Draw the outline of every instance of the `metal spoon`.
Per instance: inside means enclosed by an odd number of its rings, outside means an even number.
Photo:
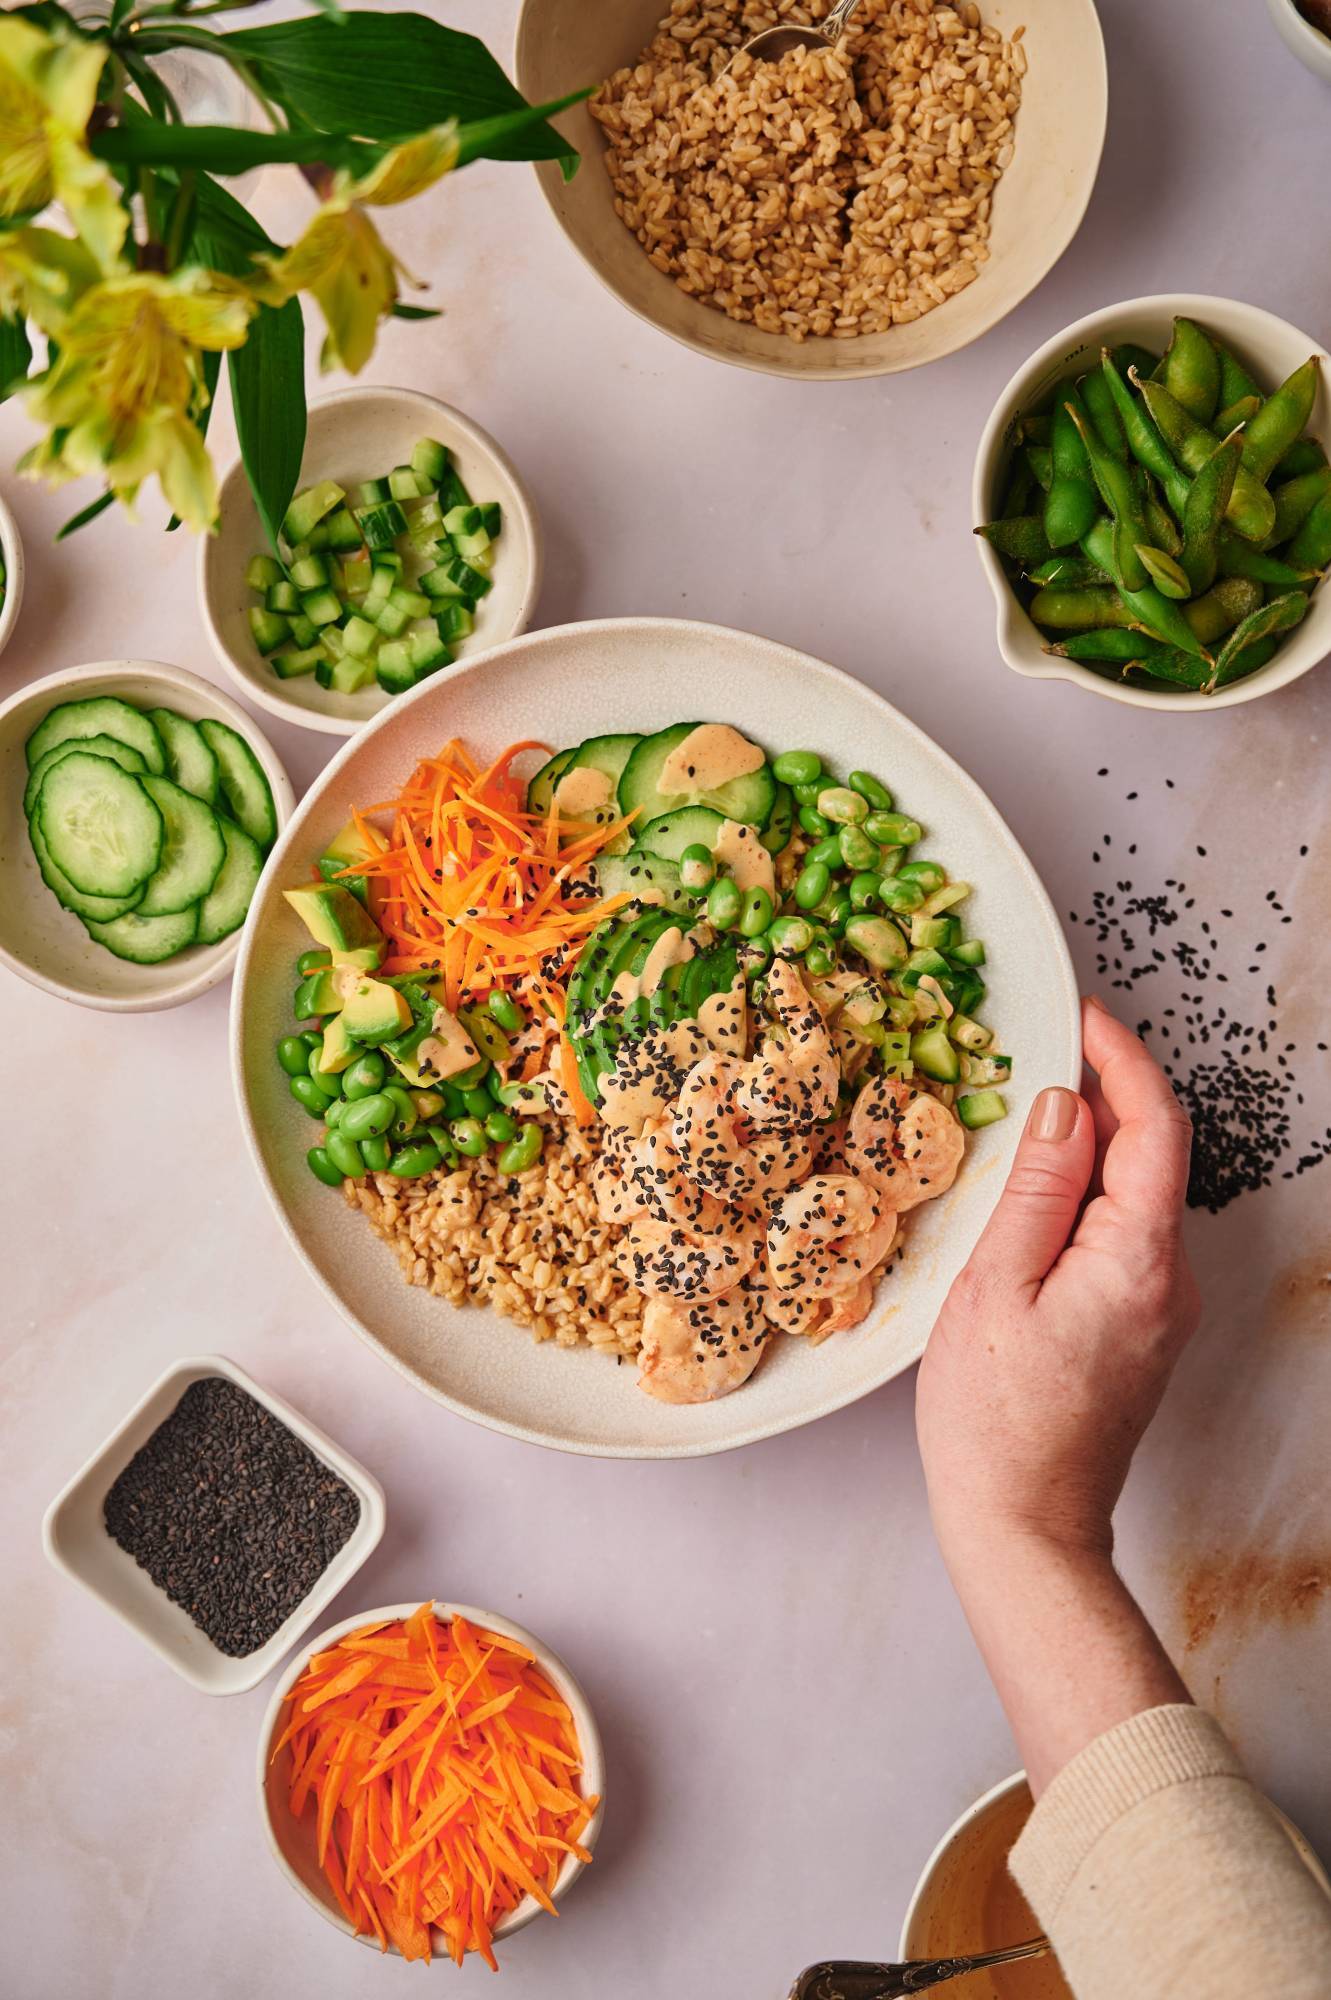
[[[761,31],[743,44],[735,55],[744,54],[756,60],[776,61],[796,48],[835,48],[860,0],[839,0],[819,27],[779,26]],[[729,69],[735,60],[733,56],[725,67]]]
[[[979,1969],[1043,1956],[1051,1950],[1048,1940],[1042,1937],[1011,1947],[984,1953],[894,1964],[853,1961],[828,1961],[805,1968],[792,1986],[788,2000],[901,2000],[901,1996],[918,1993]]]

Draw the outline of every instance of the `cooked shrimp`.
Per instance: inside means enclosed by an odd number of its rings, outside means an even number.
[[[835,1107],[840,1075],[835,1048],[822,1013],[791,962],[777,959],[768,974],[768,998],[774,1005],[777,1018],[775,1034],[770,1032],[761,1053],[743,1066],[734,1088],[734,1106],[754,1130],[806,1129],[830,1116]]]
[[[758,1258],[761,1237],[735,1217],[708,1234],[648,1219],[632,1223],[618,1252],[620,1267],[626,1278],[648,1297],[663,1294],[679,1301],[692,1302],[720,1298],[750,1272]]]
[[[673,1142],[670,1120],[650,1120],[639,1138],[621,1138],[613,1148],[603,1152],[595,1170],[593,1183],[602,1220],[623,1225],[642,1218],[708,1233],[725,1225],[724,1205],[689,1178]]]
[[[947,1191],[952,1186],[964,1153],[965,1131],[950,1110],[928,1092],[916,1092],[902,1079],[881,1076],[865,1088],[857,1098],[852,1111],[846,1149],[849,1166],[875,1185],[886,1208],[900,1214]]]
[[[896,1220],[869,1183],[850,1175],[816,1175],[783,1198],[768,1227],[768,1267],[775,1287],[782,1291],[797,1290],[819,1298],[853,1289],[885,1258],[895,1234]]]
[[[688,1304],[660,1297],[649,1298],[644,1314],[639,1387],[647,1394],[668,1404],[689,1404],[713,1400],[738,1388],[752,1375],[765,1350],[770,1330],[763,1314],[761,1289],[747,1280],[717,1299]]]

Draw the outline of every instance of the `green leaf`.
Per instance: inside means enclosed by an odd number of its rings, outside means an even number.
[[[101,495],[69,520],[57,531],[55,538],[57,542],[64,540],[99,516],[113,504],[115,499],[114,493],[109,489]]]
[[[305,444],[306,422],[304,328],[299,301],[293,298],[280,308],[262,306],[252,320],[246,344],[227,355],[233,410],[243,460],[255,503],[275,554],[279,528],[295,491]]]
[[[455,116],[461,123],[491,120],[527,109],[525,101],[481,40],[418,14],[353,12],[340,24],[319,16],[235,31],[221,38],[253,68],[263,88],[299,117],[327,130],[382,140],[425,129]],[[495,131],[485,156],[498,159],[558,158],[567,179],[577,167],[577,151],[552,127],[539,120],[532,125]]]
[[[235,276],[247,275],[255,252],[275,252],[278,247],[238,200],[205,173],[200,173],[197,181],[194,220],[189,242],[191,256],[196,261]]]
[[[25,320],[21,316],[0,317],[0,402],[4,401],[27,377],[32,356]]]
[[[392,316],[403,320],[414,321],[430,320],[442,316],[442,309],[433,309],[407,304],[399,300],[392,307]]]
[[[324,163],[366,171],[378,155],[377,149],[342,136],[310,131],[260,132],[222,126],[195,126],[142,121],[129,126],[120,125],[91,136],[88,150],[105,162],[154,168],[201,169],[213,174],[234,175],[260,165],[276,163]]]

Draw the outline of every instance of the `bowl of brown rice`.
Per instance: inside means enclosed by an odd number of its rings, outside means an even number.
[[[744,40],[766,26],[817,22],[831,0],[624,0],[612,9],[574,0],[524,0],[515,46],[518,85],[532,101],[547,101],[596,81],[594,96],[557,121],[584,158],[581,171],[566,183],[554,161],[536,166],[544,194],[565,234],[606,287],[638,316],[702,354],[768,373],[821,381],[902,372],[963,348],[1002,320],[1046,275],[1075,236],[1095,183],[1106,127],[1108,73],[1094,0],[863,0],[835,51],[798,50],[775,62],[732,61]]]

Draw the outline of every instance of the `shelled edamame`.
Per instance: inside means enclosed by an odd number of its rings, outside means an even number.
[[[1306,434],[1319,387],[1319,357],[1313,356],[1267,395],[1230,349],[1198,322],[1179,317],[1163,357],[1134,346],[1104,349],[1098,366],[1058,386],[1017,422],[1000,517],[975,530],[990,542],[1033,621],[1049,639],[1044,650],[1132,684],[1212,693],[1261,669],[1302,619],[1331,559],[1331,470],[1323,444]]]

